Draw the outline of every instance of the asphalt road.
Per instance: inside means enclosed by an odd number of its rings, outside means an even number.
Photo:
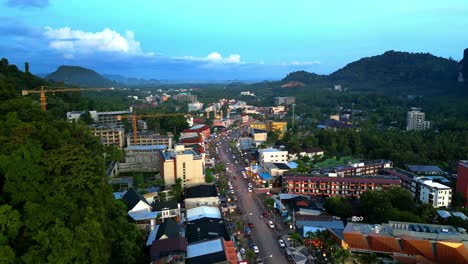
[[[264,263],[278,264],[289,263],[286,258],[284,253],[285,249],[281,248],[278,243],[276,231],[268,226],[268,221],[273,219],[264,219],[260,216],[265,210],[260,200],[254,192],[248,192],[248,179],[244,179],[241,172],[244,166],[235,163],[229,147],[229,139],[224,137],[220,139],[220,145],[217,150],[220,160],[229,169],[226,173],[233,186],[234,191],[238,198],[237,204],[241,208],[245,222],[253,223],[254,226],[251,230],[251,237],[255,245],[257,245],[260,252],[258,256],[262,258]],[[235,132],[231,134],[231,139],[239,134],[239,132]]]

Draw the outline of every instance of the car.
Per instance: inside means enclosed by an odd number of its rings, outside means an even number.
[[[260,252],[259,253],[259,248],[255,245],[253,245],[252,248],[255,254],[259,254]]]
[[[245,254],[246,252],[244,248],[241,248],[240,251],[241,254]]]
[[[247,179],[247,178],[246,174],[243,174],[243,178],[246,179]]]
[[[252,192],[252,189],[250,188],[248,188],[248,192]]]
[[[283,239],[278,239],[278,242],[281,248],[282,248],[286,247],[285,243]]]
[[[267,216],[269,216],[267,212],[263,212],[262,215],[262,217],[267,218],[269,217]]]
[[[252,183],[249,182],[248,185],[251,189],[253,187]]]
[[[253,228],[254,227],[253,223],[248,223],[249,228]]]
[[[268,224],[270,228],[274,229],[275,227],[274,223],[272,221],[268,221]]]

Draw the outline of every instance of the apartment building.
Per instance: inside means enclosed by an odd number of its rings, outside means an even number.
[[[103,125],[120,125],[122,124],[122,120],[117,117],[121,116],[124,116],[131,115],[133,110],[131,107],[129,110],[119,111],[98,112],[97,113],[97,123]]]
[[[170,186],[175,184],[176,179],[182,179],[182,186],[187,187],[193,186],[205,183],[205,173],[203,156],[194,149],[186,148],[182,145],[176,145],[173,149],[160,151],[160,173],[165,182],[166,186]]]
[[[137,141],[135,145],[133,134],[129,134],[126,136],[126,140],[127,146],[145,146],[160,145],[164,145],[169,149],[171,149],[173,144],[171,135],[162,135],[156,134],[149,132],[138,132],[137,135]]]
[[[188,129],[183,130],[183,131],[180,136],[182,138],[187,137],[191,137],[197,135],[201,135],[205,141],[206,140],[209,139],[211,134],[210,133],[210,128],[206,125],[202,124],[198,124]]]
[[[273,148],[270,148],[266,149],[260,149],[259,152],[259,160],[261,165],[265,162],[287,162],[288,160],[288,151],[284,150],[280,150]]]
[[[339,166],[335,167],[334,172],[336,172],[338,177],[356,176],[363,175],[375,175],[382,174],[383,169],[393,167],[393,162],[386,160],[371,160],[369,161],[353,163],[349,165],[343,166]]]
[[[430,121],[426,121],[425,118],[425,113],[420,111],[422,109],[413,107],[410,111],[407,112],[407,125],[406,129],[407,131],[416,130],[425,130],[430,128]]]
[[[444,185],[430,180],[426,180],[423,178],[421,178],[412,181],[414,182],[418,182],[420,186],[419,196],[419,200],[423,203],[427,203],[433,205],[434,208],[444,207],[444,208],[448,207],[451,203],[452,197],[452,191],[450,187]]]
[[[108,146],[112,145],[117,147],[119,148],[123,148],[124,144],[124,129],[120,127],[114,126],[92,125],[88,128],[90,128],[92,133],[96,136],[101,138],[101,140],[102,144]]]
[[[462,160],[458,162],[457,177],[456,191],[460,193],[464,196],[466,200],[465,207],[468,207],[468,160]]]
[[[267,123],[267,131],[278,131],[279,133],[279,139],[282,139],[287,131],[287,122],[269,121]]]
[[[185,94],[178,94],[171,97],[174,101],[183,102],[189,102],[194,103],[198,101],[197,99],[197,95]]]
[[[400,187],[401,181],[398,177],[377,175],[378,176],[361,176],[339,177],[330,177],[325,175],[315,174],[301,174],[286,172],[283,176],[283,188],[284,192],[292,194],[315,196],[336,196],[353,197],[358,198],[364,192],[370,190],[380,191],[392,187]]]

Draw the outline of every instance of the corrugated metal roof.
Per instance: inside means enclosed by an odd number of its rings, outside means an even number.
[[[213,240],[196,243],[188,245],[187,250],[187,258],[192,258],[200,256],[218,252],[223,251],[223,244],[220,238],[218,238]]]
[[[191,221],[203,218],[214,218],[221,219],[221,214],[219,210],[219,208],[215,207],[205,206],[201,206],[192,209],[188,209],[187,212],[187,221]]]

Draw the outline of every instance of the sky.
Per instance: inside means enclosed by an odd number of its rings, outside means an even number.
[[[360,58],[382,54],[388,50],[429,53],[438,56],[460,60],[464,49],[468,47],[468,0],[351,0],[195,0],[134,0],[130,1],[116,0],[0,0],[0,57],[4,57],[23,70],[24,62],[29,62],[31,72],[41,74],[53,72],[59,65],[76,65],[92,69],[102,74],[119,74],[126,77],[151,78],[162,80],[205,81],[238,80],[279,80],[291,71],[304,70],[321,74],[329,74]]]

